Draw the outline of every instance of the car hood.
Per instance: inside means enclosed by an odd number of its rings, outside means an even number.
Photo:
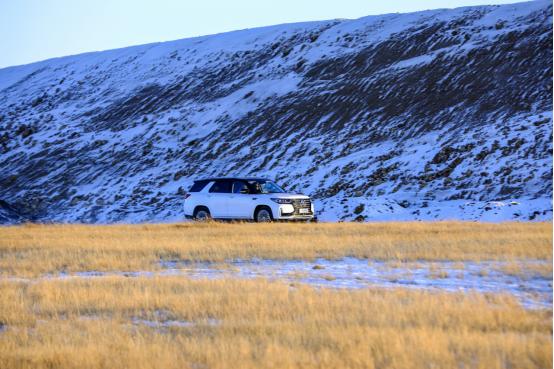
[[[291,199],[310,199],[310,197],[305,195],[300,194],[288,193],[274,193],[270,194],[264,194],[262,195],[271,198]]]

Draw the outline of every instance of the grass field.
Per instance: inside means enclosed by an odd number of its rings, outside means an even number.
[[[31,225],[0,228],[0,276],[34,276],[62,271],[157,270],[160,260],[224,261],[230,259],[268,258],[275,259],[290,259],[337,258],[348,256],[388,261],[441,260],[509,260],[527,259],[552,260],[552,223],[514,223],[492,224],[460,222],[415,223],[383,223],[363,224],[351,223],[317,224],[194,224],[190,223],[176,224],[94,226],[80,225]]]
[[[171,277],[152,279],[112,277],[92,280],[42,281],[35,284],[0,283],[0,321],[7,327],[0,335],[0,368],[267,368],[404,368],[547,368],[552,366],[552,350],[551,311],[524,310],[508,296],[494,296],[369,289],[353,291],[323,290],[300,286],[293,288],[280,282],[227,280],[195,281]]]
[[[50,273],[85,271],[157,270],[160,260],[225,260],[239,258],[309,259],[318,257],[335,258],[351,256],[388,261],[392,264],[406,261],[535,260],[552,261],[552,225],[545,223],[516,223],[494,224],[445,222],[441,223],[312,224],[185,224],[94,226],[72,225],[30,225],[0,228],[0,368],[163,368],[533,368],[552,368],[552,309],[525,309],[512,295],[372,288],[339,290],[313,287],[279,280],[222,278],[196,280],[182,276],[69,278],[65,279],[43,278]],[[514,267],[513,274],[522,272]]]

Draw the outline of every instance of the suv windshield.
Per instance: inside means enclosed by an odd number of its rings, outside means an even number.
[[[270,193],[283,193],[286,191],[285,190],[278,186],[278,185],[271,181],[255,180],[257,181],[249,181],[249,183],[254,190],[255,188],[255,193],[269,194]]]

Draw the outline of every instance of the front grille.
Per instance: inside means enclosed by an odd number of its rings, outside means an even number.
[[[294,215],[313,215],[313,214],[311,210],[311,200],[309,199],[296,199],[291,201],[294,208]],[[300,213],[300,209],[309,209],[309,212],[305,213],[307,212]]]

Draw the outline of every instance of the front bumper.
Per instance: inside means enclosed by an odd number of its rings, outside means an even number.
[[[274,218],[282,220],[312,220],[316,218],[315,215],[313,204],[309,203],[309,204],[300,205],[297,203],[292,204],[280,204],[274,212]]]
[[[280,217],[275,219],[275,221],[290,222],[316,222],[318,221],[316,216],[293,216],[289,217]]]

